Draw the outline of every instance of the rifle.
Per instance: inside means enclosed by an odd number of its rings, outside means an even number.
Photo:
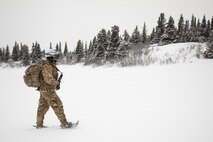
[[[60,85],[63,75],[63,74],[64,73],[60,72],[61,73],[59,79],[58,77],[58,82],[59,82],[57,86],[56,85],[56,90],[59,90],[60,89]]]

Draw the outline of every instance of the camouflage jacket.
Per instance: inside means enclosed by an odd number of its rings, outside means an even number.
[[[54,65],[48,61],[42,61],[44,62],[43,64],[41,73],[42,81],[40,88],[40,91],[47,91],[49,92],[54,91],[58,83],[57,79],[58,77],[58,72],[56,66]]]

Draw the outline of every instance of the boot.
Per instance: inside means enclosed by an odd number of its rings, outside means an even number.
[[[72,122],[68,122],[65,124],[61,124],[61,127],[62,129],[71,128],[73,124]]]
[[[47,128],[47,126],[41,125],[34,125],[34,127],[38,129]]]

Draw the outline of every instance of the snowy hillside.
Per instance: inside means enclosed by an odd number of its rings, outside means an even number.
[[[186,63],[194,62],[198,60],[203,58],[203,54],[207,47],[205,43],[200,43],[191,42],[187,43],[182,43],[170,44],[162,46],[157,46],[159,45],[155,44],[148,46],[144,45],[134,46],[134,44],[131,51],[130,49],[129,57],[120,62],[121,66],[143,65],[164,64]]]
[[[97,68],[77,66],[59,66],[60,70],[64,73],[61,89],[58,93],[64,104],[65,112],[69,120],[80,120],[79,128],[67,130],[60,129],[58,121],[51,108],[46,116],[45,123],[49,128],[38,130],[32,127],[35,121],[39,95],[34,89],[26,87],[22,79],[25,68],[12,69],[6,68],[0,70],[1,85],[0,102],[0,140],[3,142],[44,142],[48,141],[53,142],[119,142],[143,142],[212,142],[213,124],[213,105],[212,84],[213,60],[201,60],[197,62],[189,64],[180,64],[164,66],[158,66],[123,68],[109,68],[101,67]]]
[[[202,58],[203,55],[202,55],[206,49],[206,44],[204,43],[195,43],[191,42],[193,43],[183,43],[171,44],[162,46],[152,45],[150,49],[149,48],[150,52],[148,55],[149,57],[149,55],[159,63],[161,64],[166,63],[179,63],[188,62],[192,62],[200,58]]]

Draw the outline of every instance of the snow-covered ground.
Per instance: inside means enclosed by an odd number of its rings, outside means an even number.
[[[167,64],[180,63],[184,63],[188,62],[189,63],[198,60],[198,58],[202,58],[203,57],[202,53],[203,54],[207,47],[205,43],[202,43],[191,42],[187,43],[182,43],[170,44],[162,46],[159,46],[156,44],[151,45],[145,53],[143,54],[146,54],[142,56],[142,60],[144,60],[148,62],[151,62],[155,64]]]
[[[53,142],[119,142],[195,142],[213,142],[213,91],[212,86],[213,74],[213,60],[198,60],[193,63],[167,65],[155,65],[144,67],[127,67],[123,68],[115,67],[101,67],[95,68],[78,65],[72,66],[58,66],[60,70],[64,73],[64,77],[62,81],[61,88],[58,93],[63,102],[66,115],[70,121],[80,120],[79,128],[73,129],[60,129],[58,121],[51,108],[45,117],[45,123],[49,128],[38,130],[31,126],[35,124],[36,114],[39,96],[39,93],[32,88],[28,88],[24,83],[22,78],[25,68],[16,68],[18,69],[4,68],[0,68],[0,83],[1,89],[0,98],[0,142],[42,142],[46,141]]]

